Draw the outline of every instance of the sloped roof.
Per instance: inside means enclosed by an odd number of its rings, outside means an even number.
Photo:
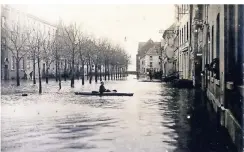
[[[149,49],[155,45],[155,43],[150,39],[146,42],[140,42],[141,44],[146,43],[144,45],[140,47],[140,50],[138,47],[138,52],[139,56],[141,56],[146,53]]]
[[[164,38],[167,36],[165,35],[172,34],[173,34],[173,30],[174,31],[176,27],[176,23],[173,23],[169,28],[165,30],[162,37]]]
[[[142,58],[146,56],[144,55],[151,54],[155,54],[160,55],[161,54],[160,50],[161,46],[161,42],[154,42],[153,44],[147,45],[146,45],[142,48],[143,50],[142,51],[144,52],[141,52],[140,57],[142,57]]]

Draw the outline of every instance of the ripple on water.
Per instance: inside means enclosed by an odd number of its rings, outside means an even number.
[[[133,79],[125,81],[112,81],[106,82],[106,87],[126,92],[134,92],[134,97],[84,97],[74,95],[74,91],[91,90],[96,90],[100,84],[95,84],[89,85],[87,82],[83,87],[80,81],[75,81],[75,89],[70,89],[70,81],[62,82],[62,89],[58,91],[58,86],[56,82],[50,81],[49,85],[43,84],[43,89],[44,93],[38,96],[37,87],[30,84],[23,84],[23,89],[12,86],[4,90],[4,94],[1,96],[2,110],[2,151],[9,152],[21,151],[28,152],[32,152],[36,151],[41,152],[52,151],[50,152],[85,151],[105,151],[123,152],[128,151],[179,152],[189,152],[188,143],[191,138],[189,121],[186,117],[188,114],[190,105],[193,99],[191,92],[167,87],[166,84],[154,83],[140,83]],[[25,97],[20,96],[21,90],[30,94]],[[11,89],[15,89],[14,93],[10,93]]]

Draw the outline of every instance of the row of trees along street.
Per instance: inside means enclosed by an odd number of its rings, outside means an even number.
[[[59,24],[54,35],[51,34],[38,28],[37,29],[25,27],[20,28],[17,24],[9,28],[4,29],[6,34],[7,42],[7,47],[12,53],[16,62],[16,78],[17,86],[20,86],[19,66],[21,59],[27,56],[32,61],[33,71],[33,84],[36,84],[36,63],[37,67],[39,82],[39,93],[42,93],[42,79],[44,76],[48,84],[50,66],[55,64],[55,77],[59,85],[59,89],[61,89],[61,78],[63,75],[65,82],[68,77],[71,81],[71,86],[73,89],[75,78],[81,78],[83,86],[85,82],[85,65],[87,68],[87,79],[91,84],[94,76],[95,78],[95,82],[103,80],[117,79],[125,76],[131,58],[121,46],[112,44],[108,39],[104,38],[95,39],[96,38],[81,31],[81,28],[75,24],[65,25]],[[41,66],[40,68],[41,61],[45,63],[45,76],[41,74]],[[64,68],[61,67],[61,62],[64,62]],[[101,67],[105,68],[104,72],[102,72]],[[70,65],[69,68],[66,66]],[[94,70],[94,72],[90,72]]]

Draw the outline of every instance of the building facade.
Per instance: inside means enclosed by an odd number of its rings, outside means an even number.
[[[1,5],[1,33],[2,31],[1,40],[2,44],[1,49],[1,63],[2,67],[1,68],[2,79],[8,80],[9,79],[15,79],[16,77],[16,69],[17,71],[16,62],[16,56],[15,52],[10,50],[8,46],[13,45],[8,39],[9,35],[8,32],[10,31],[15,32],[16,29],[22,32],[23,33],[28,30],[30,34],[30,40],[33,36],[34,38],[34,34],[37,30],[41,31],[41,32],[47,41],[51,41],[54,37],[56,33],[56,26],[51,24],[46,21],[34,16],[18,10],[14,8],[9,5]],[[22,50],[22,52],[23,56],[19,62],[19,72],[20,78],[24,77],[24,73],[26,73],[28,77],[30,73],[33,71],[34,65],[36,66],[36,71],[37,71],[37,64],[33,63],[33,55],[34,54],[28,53],[32,51],[25,49],[27,50]],[[43,75],[47,66],[44,60],[41,60],[41,70]],[[50,68],[50,72],[52,73],[55,65],[51,65]],[[37,75],[37,72],[34,74]]]
[[[208,98],[211,102],[215,111],[219,116],[220,124],[227,129],[233,142],[237,147],[238,151],[243,151],[242,146],[242,132],[243,124],[242,120],[243,94],[243,64],[244,66],[243,57],[243,49],[244,51],[243,42],[244,37],[243,30],[243,21],[244,23],[243,12],[244,8],[243,5],[193,5],[193,18],[192,22],[193,26],[193,31],[192,36],[194,37],[192,45],[194,51],[194,55],[193,59],[195,64],[195,76],[199,77],[199,73],[201,72],[201,86]],[[197,70],[197,64],[200,67],[201,71]]]
[[[174,58],[178,64],[178,70],[180,75],[180,79],[192,80],[194,86],[196,87],[200,86],[207,97],[218,117],[219,124],[227,129],[232,140],[239,152],[243,151],[242,147],[243,143],[242,131],[243,127],[243,96],[244,88],[243,84],[244,64],[243,57],[244,43],[244,15],[244,5],[175,5],[177,31],[178,44],[172,41],[176,45],[174,53]],[[166,51],[168,47],[164,47],[164,51]],[[164,64],[168,60],[163,60]],[[172,31],[169,28],[168,31]]]
[[[146,42],[139,42],[138,48],[137,59],[137,71],[138,75],[145,75],[150,70],[154,72],[160,72],[161,70],[161,42],[154,42],[150,39]]]
[[[178,53],[177,48],[178,50],[177,35],[177,28],[176,24],[173,24],[166,30],[165,31],[162,37],[163,37],[164,41],[164,45],[162,51],[162,67],[163,77],[167,77],[170,76],[175,75],[178,69],[177,66]]]
[[[190,10],[191,9],[190,5],[185,5],[185,4],[183,5],[175,5],[177,21],[176,24],[178,28],[178,37],[179,61],[179,73],[180,79],[185,79],[192,80],[191,65],[191,59],[190,61],[191,51],[190,34],[191,28],[190,19],[191,21]]]
[[[151,48],[146,53],[146,54],[140,58],[140,73],[143,74],[147,74],[147,72],[151,71],[156,72],[160,72],[161,60],[160,61],[161,57],[160,48],[155,46]]]

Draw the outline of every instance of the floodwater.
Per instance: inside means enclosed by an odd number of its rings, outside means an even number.
[[[2,119],[1,150],[5,152],[82,152],[125,152],[129,151],[134,152],[217,152],[234,152],[221,133],[214,127],[216,126],[211,120],[200,97],[198,91],[171,88],[166,83],[143,82],[139,82],[131,76],[124,80],[105,82],[105,87],[112,89],[116,89],[120,92],[134,92],[134,97],[86,97],[74,95],[73,91],[85,91],[98,90],[99,84],[86,84],[82,86],[80,81],[75,81],[75,88],[70,89],[70,81],[62,82],[62,89],[58,91],[58,83],[52,81],[47,85],[43,82],[43,95],[37,93],[38,85],[34,86],[29,82],[22,82],[21,86],[16,88],[11,82],[2,84],[1,93],[2,91],[1,101]],[[22,97],[20,92],[25,92],[30,95]]]

